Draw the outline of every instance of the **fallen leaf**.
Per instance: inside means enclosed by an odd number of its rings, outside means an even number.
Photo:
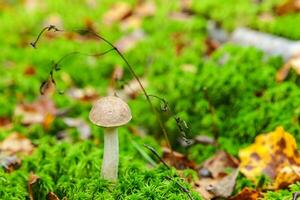
[[[228,198],[231,194],[233,191],[234,187],[236,183],[236,179],[239,171],[238,169],[235,169],[232,173],[221,178],[202,178],[194,183],[193,186],[195,190],[196,191],[206,200],[210,200],[217,197]]]
[[[194,190],[200,194],[205,200],[210,200],[214,198],[214,195],[207,190],[207,187],[211,185],[212,184],[216,183],[216,180],[209,178],[201,178],[201,179],[195,182],[194,182],[193,186]]]
[[[245,187],[244,189],[234,196],[228,199],[231,200],[256,200],[260,197],[262,197],[261,193],[256,190],[255,190]]]
[[[154,2],[149,0],[142,0],[144,1],[140,1],[134,10],[134,14],[141,17],[147,17],[155,15],[156,11],[156,6]]]
[[[21,160],[15,155],[10,155],[12,156],[5,154],[7,153],[0,152],[0,166],[4,168],[6,172],[11,172],[16,169],[20,167],[21,163]]]
[[[192,161],[190,160],[184,155],[178,152],[173,151],[173,154],[175,159],[175,163],[173,162],[172,161],[172,157],[170,149],[166,148],[163,148],[163,154],[162,159],[167,163],[170,165],[172,165],[177,169],[181,170],[186,169],[194,169],[196,168],[196,164]]]
[[[276,176],[275,183],[274,181],[274,186],[276,189],[279,188],[286,188],[291,184],[296,183],[294,182],[300,181],[300,167],[298,166],[293,165],[291,166],[286,166],[279,170],[278,174]]]
[[[212,38],[209,37],[205,39],[205,46],[206,48],[205,53],[208,57],[209,56],[215,51],[219,48],[220,44],[217,40],[212,39]]]
[[[279,15],[283,15],[294,12],[299,12],[300,10],[300,0],[285,0],[287,1],[283,1],[285,2],[278,6],[277,5],[276,12]]]
[[[50,97],[55,93],[56,87],[55,81],[51,78],[49,78],[49,79],[43,82],[40,87],[40,94],[44,96]]]
[[[118,2],[113,5],[112,6],[103,16],[103,21],[106,25],[110,25],[114,23],[125,19],[131,15],[132,13],[132,9],[130,5],[126,3],[122,2]]]
[[[49,192],[46,197],[47,200],[60,200],[54,192]]]
[[[275,131],[257,136],[254,143],[248,147],[239,151],[239,156],[241,161],[240,170],[245,176],[251,180],[256,181],[256,178],[261,175],[264,174],[270,177],[274,181],[273,186],[276,190],[282,187],[285,187],[290,184],[299,179],[299,175],[300,155],[297,149],[296,139],[289,133],[284,131],[283,127],[277,127]]]
[[[287,63],[284,64],[283,67],[280,68],[276,74],[276,80],[277,82],[281,82],[285,80],[287,77],[291,69],[292,69],[297,73],[295,74],[300,75],[300,56],[296,56],[288,60]]]
[[[123,53],[127,52],[135,47],[137,44],[139,42],[145,38],[145,34],[141,29],[137,29],[128,35],[126,35],[120,39],[115,43],[115,45],[119,51]]]
[[[1,118],[0,116],[0,129],[8,129],[12,127],[12,123],[10,119],[7,117],[2,116]]]
[[[99,97],[98,93],[97,92],[94,88],[90,87],[87,87],[83,89],[75,88],[71,88],[67,93],[70,97],[76,100],[78,100],[84,102],[92,102],[98,99]]]
[[[69,118],[64,118],[63,120],[67,126],[68,125],[70,127],[76,127],[78,132],[79,132],[80,136],[80,138],[85,140],[90,138],[91,136],[91,131],[90,127],[86,122],[81,119]]]
[[[232,173],[226,176],[219,180],[215,183],[210,184],[206,189],[208,191],[214,195],[214,197],[217,197],[228,198],[232,193],[236,183],[236,179],[238,175],[239,171],[238,169],[235,169]]]
[[[29,66],[26,68],[25,69],[23,73],[23,74],[27,76],[31,76],[36,74],[36,71],[34,67],[33,66]]]
[[[30,172],[28,180],[28,188],[30,200],[34,200],[34,187],[36,186],[39,179],[39,177],[32,172]]]
[[[34,148],[33,143],[32,145],[31,141],[24,136],[16,132],[9,135],[9,136],[2,141],[0,143],[0,152],[3,152],[7,154],[8,155],[17,155],[15,154],[29,155],[33,152]]]
[[[285,80],[287,77],[289,73],[291,66],[289,64],[285,64],[284,66],[277,71],[276,76],[276,80],[277,82],[281,82]]]
[[[238,159],[237,159],[226,152],[224,151],[219,151],[211,158],[210,158],[203,163],[200,167],[200,169],[208,169],[211,173],[213,178],[220,178],[226,176],[227,173],[225,171],[226,168],[236,168],[239,166],[239,162]]]
[[[122,21],[121,20],[120,26],[121,30],[126,31],[126,30],[130,30],[131,29],[136,30],[140,28],[142,24],[142,19],[141,17],[136,15],[133,15],[129,17]]]
[[[21,123],[25,125],[37,124],[41,124],[49,126],[53,120],[49,121],[50,119],[54,119],[54,116],[55,118],[57,112],[57,108],[55,107],[54,103],[51,99],[46,96],[40,96],[35,102],[31,103],[22,103],[16,106],[14,115],[18,117],[21,117]]]
[[[124,87],[122,91],[118,92],[118,94],[123,92],[123,95],[120,96],[124,96],[124,99],[135,99],[142,91],[142,89],[140,85],[136,79],[132,79],[134,80],[129,81]],[[143,87],[146,88],[148,84],[148,83],[145,79],[141,78],[140,77],[140,81]]]

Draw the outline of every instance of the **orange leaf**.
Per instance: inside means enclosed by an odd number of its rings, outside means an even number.
[[[245,188],[236,195],[230,198],[229,200],[257,200],[261,195],[258,191],[250,189],[246,187],[247,188]]]

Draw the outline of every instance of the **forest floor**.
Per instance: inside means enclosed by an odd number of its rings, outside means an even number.
[[[300,156],[297,145],[300,141],[300,77],[300,54],[290,54],[300,45],[300,7],[296,0],[182,0],[178,1],[140,0],[112,1],[81,0],[68,1],[8,0],[0,3],[0,35],[1,41],[0,66],[0,199],[178,199],[252,199],[285,200],[296,199],[300,188]],[[128,103],[132,113],[132,121],[119,128],[120,160],[118,181],[114,183],[103,179],[100,174],[103,152],[103,128],[93,125],[89,120],[89,112],[94,102],[100,97],[116,95]],[[250,40],[244,33],[241,40],[232,40],[242,27],[247,27],[246,32],[250,34]]]

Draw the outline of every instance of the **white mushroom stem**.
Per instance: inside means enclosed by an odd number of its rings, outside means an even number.
[[[118,176],[118,175],[119,152],[118,132],[117,128],[105,128],[104,131],[104,152],[101,175],[104,179],[112,181],[116,181]]]

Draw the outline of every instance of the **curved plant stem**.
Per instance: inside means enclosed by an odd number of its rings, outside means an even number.
[[[115,46],[109,41],[103,37],[99,35],[93,31],[89,30],[84,30],[85,33],[89,33],[93,35],[103,41],[107,44],[112,47],[112,50],[115,50],[117,53],[125,63],[131,74],[137,81],[146,99],[150,106],[152,111],[155,115],[161,129],[163,133],[165,139],[167,143],[167,145],[171,152],[172,160],[173,164],[176,164],[176,161],[173,150],[168,137],[168,134],[161,120],[158,112],[154,107],[150,99],[150,97],[146,91],[139,78],[133,69],[133,68],[123,54],[119,51],[117,47]],[[41,31],[36,39],[33,43],[29,43],[35,48],[36,48],[36,45],[40,38],[42,34],[46,31],[52,31],[50,30],[59,31],[63,31],[56,28],[55,26],[51,25],[47,27],[46,27]],[[61,61],[60,59],[59,63]]]

